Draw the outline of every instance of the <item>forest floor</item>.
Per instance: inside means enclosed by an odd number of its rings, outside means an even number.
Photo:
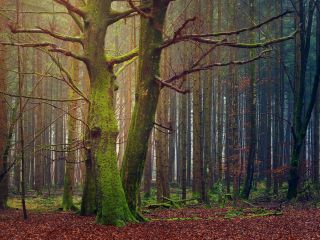
[[[320,239],[320,209],[314,207],[308,208],[302,205],[302,207],[293,207],[288,206],[281,209],[263,208],[257,208],[253,207],[245,208],[207,208],[199,206],[178,209],[154,210],[149,210],[146,216],[151,220],[146,223],[130,224],[122,228],[118,228],[111,226],[104,226],[95,224],[95,217],[82,217],[74,213],[52,212],[31,212],[27,221],[22,220],[22,215],[21,210],[16,210],[12,209],[0,211],[0,240],[13,239],[60,239],[88,239],[119,240],[123,239],[127,240],[134,239],[141,240],[146,239],[150,240],[163,239],[184,239],[188,240],[197,239],[239,239],[243,240],[256,239]]]

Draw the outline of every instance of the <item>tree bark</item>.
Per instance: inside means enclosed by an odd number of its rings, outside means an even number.
[[[8,137],[8,128],[7,124],[8,120],[7,111],[6,100],[4,95],[0,95],[0,174],[3,174],[7,167],[7,158],[5,155],[6,144]],[[0,58],[0,91],[6,92],[6,74],[5,55],[6,57],[5,47],[1,46],[0,47],[0,53],[1,51]],[[8,174],[5,174],[4,178],[0,180],[0,209],[3,209],[7,207],[8,191]],[[1,27],[1,22],[0,25]]]
[[[297,197],[298,190],[298,186],[300,178],[299,170],[300,164],[300,159],[306,135],[307,130],[315,103],[319,85],[320,65],[319,57],[317,60],[315,77],[311,89],[311,96],[308,103],[304,104],[305,95],[307,66],[310,49],[311,33],[313,18],[315,8],[313,8],[313,2],[309,2],[308,11],[305,11],[304,0],[299,0],[296,5],[297,10],[296,23],[297,26],[301,26],[302,29],[296,38],[296,49],[295,88],[294,101],[293,124],[292,128],[293,140],[293,144],[290,165],[287,197],[289,200]],[[304,108],[306,109],[304,113]]]
[[[138,193],[140,188],[142,176],[146,158],[147,148],[147,142],[153,127],[157,103],[159,98],[160,88],[154,78],[160,74],[159,70],[161,50],[159,48],[163,42],[162,30],[164,25],[165,17],[168,5],[167,1],[163,0],[159,1],[154,1],[152,6],[153,18],[149,19],[141,18],[140,41],[139,63],[138,72],[138,78],[136,88],[136,101],[132,116],[131,124],[129,132],[128,139],[123,161],[121,173],[127,201],[130,209],[134,216],[138,216],[137,207]]]
[[[247,99],[247,103],[248,125],[246,126],[248,129],[247,143],[248,151],[246,173],[244,185],[242,195],[244,198],[248,198],[252,187],[254,171],[255,158],[256,148],[256,78],[256,74],[255,63],[251,63],[249,67],[249,82],[250,80]],[[254,22],[255,6],[255,0],[250,0],[249,5],[250,3],[250,22]],[[254,33],[251,33],[250,39],[251,43],[255,41],[255,37]],[[250,57],[254,56],[255,52],[254,50],[250,50]]]

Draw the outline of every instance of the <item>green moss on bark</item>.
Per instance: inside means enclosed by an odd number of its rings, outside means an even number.
[[[136,103],[134,109],[128,136],[128,140],[125,152],[121,171],[123,184],[128,204],[131,211],[135,217],[141,219],[137,209],[137,201],[147,153],[148,139],[152,130],[155,116],[156,109],[160,92],[160,88],[156,82],[155,77],[160,75],[159,67],[160,65],[161,50],[159,48],[163,42],[162,29],[164,25],[165,17],[167,9],[167,5],[163,0],[153,2],[153,9],[154,17],[152,20],[148,19],[141,19],[139,63],[138,74],[136,97]]]
[[[135,220],[128,207],[123,190],[119,172],[117,166],[116,143],[116,139],[118,132],[114,109],[113,108],[113,83],[114,81],[112,73],[104,69],[98,69],[94,72],[97,74],[92,85],[92,103],[89,116],[89,124],[91,131],[91,138],[92,148],[97,167],[97,185],[98,189],[97,194],[97,201],[98,205],[96,222],[100,224],[109,224],[119,226],[123,226],[128,222],[135,221]]]

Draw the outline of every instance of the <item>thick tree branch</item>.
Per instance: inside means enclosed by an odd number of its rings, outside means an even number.
[[[64,6],[70,11],[75,13],[81,17],[84,18],[85,16],[85,11],[81,9],[76,7],[73,5],[67,0],[54,0],[55,2]]]
[[[137,57],[132,58],[130,61],[125,62],[115,73],[115,76],[118,77],[126,68],[127,67],[137,59]]]
[[[81,20],[77,15],[70,11],[69,12],[68,10],[69,14],[76,24],[82,33],[84,30],[84,25],[81,21]]]
[[[106,56],[107,60],[107,65],[110,66],[114,66],[115,64],[119,64],[124,62],[129,61],[134,58],[138,56],[139,52],[139,50],[140,49],[136,48],[131,51],[120,56],[110,57],[111,56]]]

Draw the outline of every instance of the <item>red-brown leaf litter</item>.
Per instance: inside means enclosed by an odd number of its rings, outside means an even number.
[[[0,211],[0,240],[13,239],[34,239],[56,239],[58,240],[69,239],[80,240],[78,239],[128,240],[132,239],[139,240],[173,239],[190,240],[195,239],[199,240],[206,239],[274,239],[320,239],[320,209],[288,209],[284,210],[282,215],[276,216],[252,216],[254,217],[244,216],[231,219],[226,219],[223,214],[226,210],[218,209],[192,208],[188,209],[168,210],[158,210],[146,215],[153,220],[146,223],[130,224],[125,227],[120,228],[109,226],[96,225],[94,217],[84,217],[71,213],[30,213],[28,221],[21,220],[21,212],[17,210],[10,210]]]

